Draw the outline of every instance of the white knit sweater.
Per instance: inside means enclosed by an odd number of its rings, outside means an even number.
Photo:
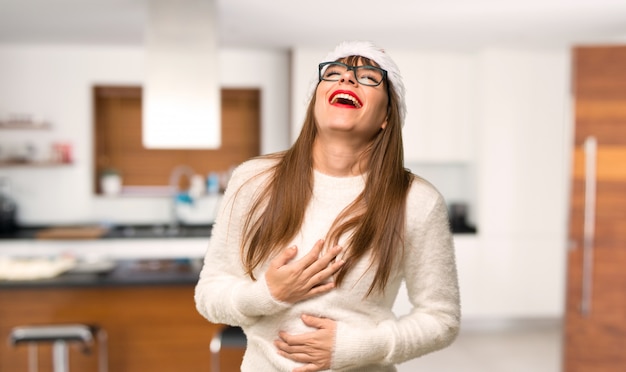
[[[447,209],[443,199],[434,187],[419,178],[414,181],[408,194],[405,245],[405,255],[399,262],[399,269],[392,272],[384,295],[376,292],[365,298],[372,281],[374,269],[367,270],[369,263],[367,259],[361,261],[346,277],[341,286],[315,298],[292,305],[277,301],[271,296],[264,278],[266,265],[257,269],[255,273],[257,281],[252,281],[243,271],[240,253],[242,226],[251,203],[267,178],[254,176],[273,164],[276,160],[258,159],[242,163],[233,174],[219,211],[195,293],[197,310],[211,322],[242,326],[247,336],[248,344],[241,370],[253,372],[290,371],[300,364],[281,357],[273,344],[281,330],[296,334],[310,331],[300,318],[303,313],[334,319],[337,323],[337,331],[331,365],[333,371],[396,371],[394,365],[445,347],[453,341],[458,331],[460,316],[459,294],[452,237],[448,226]],[[298,247],[298,259],[306,254],[318,239],[324,238],[335,218],[364,188],[363,176],[340,178],[328,176],[315,171],[314,176],[314,187],[312,200],[307,208],[302,228],[292,243]],[[398,319],[391,310],[400,285],[404,279],[413,310]]]

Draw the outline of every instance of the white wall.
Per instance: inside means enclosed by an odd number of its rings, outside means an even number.
[[[49,131],[0,131],[0,147],[31,141],[43,150],[51,141],[69,141],[74,147],[75,164],[69,167],[53,168],[0,168],[0,175],[10,178],[19,207],[19,220],[26,224],[52,224],[98,222],[158,222],[169,218],[169,202],[163,198],[127,198],[116,200],[95,197],[92,192],[92,130],[93,125],[92,86],[97,85],[142,85],[144,56],[142,48],[101,47],[0,45],[0,115],[23,113],[38,116],[50,121],[54,127]],[[289,99],[289,58],[287,52],[256,50],[224,50],[219,52],[220,84],[225,87],[252,87],[261,89],[262,152],[266,153],[284,149],[289,146],[288,131],[288,111],[285,106]]]
[[[318,65],[327,54],[326,50],[311,48],[295,48],[291,53],[292,62],[291,69],[291,89],[292,93],[291,110],[291,138],[294,142],[300,132],[306,112],[307,106],[312,95],[313,90],[318,80]]]

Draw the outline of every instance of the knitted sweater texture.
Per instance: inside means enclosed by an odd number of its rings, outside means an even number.
[[[385,293],[375,292],[366,297],[374,275],[366,256],[349,272],[341,286],[315,298],[293,304],[276,301],[269,292],[264,276],[268,262],[255,270],[256,282],[244,274],[240,251],[243,224],[252,202],[267,180],[266,175],[254,177],[272,165],[276,160],[256,159],[241,164],[233,173],[220,207],[195,293],[196,306],[199,312],[211,322],[241,326],[247,335],[248,343],[241,370],[245,372],[291,371],[300,364],[279,356],[273,343],[281,330],[295,335],[312,331],[301,320],[301,315],[306,314],[333,319],[338,323],[331,365],[331,371],[396,371],[395,365],[445,347],[453,341],[458,332],[460,317],[459,293],[452,236],[449,229],[446,205],[442,197],[432,185],[420,179],[415,178],[407,197],[407,214],[404,242],[406,251],[391,274]],[[298,247],[297,260],[309,252],[317,240],[325,237],[337,215],[359,195],[366,182],[362,176],[337,178],[314,171],[313,196],[306,210],[302,228],[291,244]],[[403,280],[413,309],[407,314],[393,314],[392,307]]]

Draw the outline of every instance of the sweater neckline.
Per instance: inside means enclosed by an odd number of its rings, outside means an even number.
[[[348,188],[363,187],[365,183],[366,173],[358,175],[341,177],[337,176],[333,176],[326,174],[314,169],[314,178],[316,187],[341,188]]]

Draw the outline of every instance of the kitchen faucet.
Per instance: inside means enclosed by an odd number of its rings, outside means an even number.
[[[178,233],[180,223],[179,218],[177,211],[177,206],[179,195],[179,187],[180,177],[185,176],[188,178],[190,185],[192,177],[197,173],[189,166],[187,165],[178,165],[171,170],[169,182],[170,192],[171,213],[170,218],[169,229],[168,233],[173,235]]]

